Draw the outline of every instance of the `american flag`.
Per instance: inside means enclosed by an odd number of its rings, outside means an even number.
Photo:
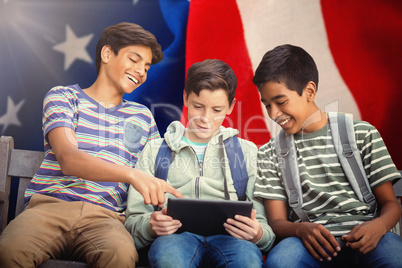
[[[83,89],[96,80],[95,57],[95,47],[98,38],[103,29],[110,25],[123,21],[135,22],[155,34],[165,53],[165,60],[151,68],[147,82],[125,98],[146,104],[153,112],[162,135],[170,122],[181,118],[185,70],[194,62],[209,58],[219,58],[232,66],[238,78],[237,106],[224,125],[239,128],[241,137],[254,141],[259,147],[276,134],[278,128],[268,120],[260,102],[257,90],[251,81],[254,71],[265,52],[281,44],[288,43],[300,46],[307,50],[315,59],[320,73],[320,79],[317,103],[322,110],[354,113],[355,118],[370,122],[379,130],[397,167],[402,170],[402,145],[399,137],[402,131],[400,102],[402,98],[400,67],[402,63],[402,1],[396,0],[349,1],[345,0],[271,0],[131,0],[57,0],[52,1],[36,0],[0,0],[0,134],[14,136],[16,148],[43,150],[43,135],[41,129],[42,96],[53,86],[79,83]]]

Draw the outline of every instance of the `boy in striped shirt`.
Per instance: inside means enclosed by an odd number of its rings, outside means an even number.
[[[401,210],[392,188],[392,181],[400,179],[400,175],[393,162],[378,131],[369,123],[361,121],[354,121],[354,129],[357,144],[370,185],[381,210],[379,216],[374,219],[369,205],[359,201],[344,173],[335,150],[329,126],[328,116],[315,105],[318,83],[318,72],[314,61],[310,55],[300,47],[289,45],[281,45],[265,54],[256,71],[252,82],[259,88],[262,102],[266,107],[269,116],[288,134],[292,134],[294,138],[303,197],[303,209],[308,216],[310,222],[289,221],[287,210],[288,197],[283,185],[283,179],[275,148],[275,137],[260,148],[258,156],[258,175],[254,191],[256,197],[263,197],[269,223],[278,238],[282,239],[269,254],[264,265],[268,267],[332,267],[341,265],[376,266],[396,267],[402,264],[402,242],[399,236],[389,232],[398,221],[401,214]]]
[[[45,96],[43,110],[43,123],[45,150],[45,158],[39,170],[32,180],[25,193],[26,210],[10,223],[0,237],[0,267],[35,267],[50,258],[69,258],[86,262],[90,267],[135,267],[138,258],[133,239],[124,226],[128,187],[131,185],[141,193],[146,204],[159,205],[164,203],[164,193],[169,192],[177,196],[182,195],[167,183],[133,168],[146,142],[159,137],[157,126],[149,109],[139,103],[123,100],[123,95],[131,92],[145,82],[149,68],[163,59],[163,54],[155,36],[138,25],[131,23],[120,23],[106,28],[99,39],[96,49],[96,65],[98,76],[96,80],[89,88],[81,89],[79,85],[53,87]]]

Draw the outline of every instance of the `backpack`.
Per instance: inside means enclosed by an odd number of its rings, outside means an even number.
[[[360,201],[369,204],[371,208],[370,211],[376,214],[377,204],[375,198],[372,192],[365,172],[363,166],[359,150],[357,148],[355,137],[353,119],[352,114],[346,114],[330,112],[328,114],[330,127],[335,149],[345,174],[352,188]],[[293,135],[290,135],[281,130],[276,139],[275,150],[278,156],[278,160],[282,175],[284,184],[288,198],[289,205],[300,219],[305,222],[309,221],[307,215],[302,209],[303,202],[297,158]]]
[[[237,193],[238,199],[243,201],[246,200],[246,191],[248,180],[248,175],[247,171],[244,157],[242,149],[239,140],[237,136],[233,136],[229,138],[224,141],[222,136],[220,136],[220,144],[223,144],[225,146],[220,146],[220,157],[223,158],[224,156],[224,151],[225,149],[228,160],[230,168],[235,189]],[[158,152],[157,156],[155,160],[155,177],[162,179],[166,181],[170,164],[174,159],[174,154],[167,144],[165,140],[163,140]],[[225,176],[225,199],[229,200],[229,195],[227,189],[227,181]],[[226,163],[222,160],[222,164]]]

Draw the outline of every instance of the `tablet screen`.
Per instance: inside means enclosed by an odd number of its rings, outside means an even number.
[[[167,214],[173,218],[178,220],[182,223],[182,227],[178,231],[178,233],[187,231],[198,234],[203,236],[207,236],[221,234],[228,234],[223,226],[224,222],[229,218],[233,219],[235,215],[241,215],[249,217],[251,216],[252,202],[248,201],[211,200],[182,198],[178,199],[172,198],[168,198]]]

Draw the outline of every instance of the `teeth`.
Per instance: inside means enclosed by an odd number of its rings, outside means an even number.
[[[279,122],[279,126],[280,124],[281,126],[287,123],[287,121],[288,123],[290,119],[287,119],[281,122]]]
[[[137,80],[132,76],[128,74],[127,73],[127,77],[136,84],[137,84],[140,82]]]

